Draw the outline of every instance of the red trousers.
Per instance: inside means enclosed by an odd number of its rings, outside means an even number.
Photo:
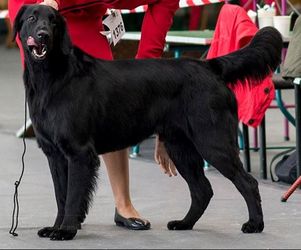
[[[172,24],[174,13],[178,8],[179,0],[105,0],[101,1],[85,0],[69,0],[59,2],[59,9],[66,19],[70,36],[73,43],[87,53],[94,57],[104,59],[112,59],[112,55],[110,47],[105,36],[99,33],[103,30],[102,21],[102,17],[105,13],[107,8],[124,9],[132,9],[141,5],[148,4],[148,9],[145,14],[141,30],[142,33],[136,58],[146,58],[161,57],[165,42],[165,37],[167,32]],[[23,4],[30,4],[42,2],[41,0],[9,0],[9,14],[12,24],[18,11]],[[21,57],[23,61],[23,53],[21,50]],[[20,47],[20,43],[17,41]]]

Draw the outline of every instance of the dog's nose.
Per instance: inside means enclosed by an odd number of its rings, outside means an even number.
[[[47,39],[49,36],[48,32],[44,30],[41,30],[37,32],[37,37],[40,39]]]

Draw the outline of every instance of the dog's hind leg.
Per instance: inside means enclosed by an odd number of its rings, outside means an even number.
[[[235,132],[231,133],[227,127],[222,124],[219,128],[209,129],[204,132],[200,138],[195,139],[199,151],[207,162],[217,169],[234,184],[245,200],[248,208],[249,216],[249,222],[244,223],[241,230],[245,233],[255,233],[262,232],[264,227],[262,207],[261,206],[261,200],[259,192],[257,180],[249,174],[243,169],[243,165],[239,157],[239,151],[237,143],[237,135]]]
[[[167,226],[169,230],[187,230],[192,229],[194,225],[199,219],[202,215],[207,207],[213,195],[213,192],[209,180],[205,177],[203,168],[204,164],[202,157],[199,155],[194,146],[184,135],[174,134],[172,138],[177,138],[170,141],[166,140],[164,143],[167,151],[170,157],[176,166],[178,171],[188,184],[191,196],[191,205],[189,210],[185,217],[181,220],[170,221]]]
[[[241,193],[245,200],[247,205],[249,214],[249,218],[248,222],[244,223],[241,229],[244,233],[257,233],[262,232],[264,228],[263,215],[261,204],[261,198],[259,193],[258,184],[257,180],[249,174],[243,169],[243,165],[238,156],[231,159],[232,163],[227,164],[227,160],[223,159],[224,160],[220,159],[220,162],[216,164],[218,170],[226,177],[231,180],[238,190]],[[230,169],[224,166],[232,166]]]
[[[43,151],[47,157],[52,178],[54,185],[55,194],[57,205],[58,210],[56,219],[54,225],[51,227],[45,227],[38,231],[38,235],[41,237],[49,237],[54,231],[58,229],[62,223],[64,217],[65,211],[65,206],[67,191],[67,183],[68,163],[64,156],[58,149],[53,146],[49,144],[43,143],[40,141],[39,143]]]
[[[90,203],[92,199],[92,195],[96,185],[97,170],[99,166],[99,158],[92,146],[75,146],[68,143],[64,143],[64,152],[68,159],[68,185],[64,218],[59,229],[54,231],[50,236],[50,239],[55,240],[72,240],[77,233],[78,225],[83,219],[83,215],[87,214]]]

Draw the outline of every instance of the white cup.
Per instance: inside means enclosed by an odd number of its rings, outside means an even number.
[[[281,33],[283,37],[288,37],[289,35],[290,30],[291,16],[274,16],[273,19],[274,27]]]
[[[258,24],[260,29],[267,26],[273,26],[273,18],[276,14],[276,12],[273,8],[273,10],[269,10],[259,9],[258,12]]]
[[[255,11],[249,10],[247,13],[250,18],[254,24],[255,22],[256,24],[256,19],[257,13]]]

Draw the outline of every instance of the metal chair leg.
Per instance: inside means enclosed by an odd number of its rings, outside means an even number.
[[[243,129],[243,133],[244,145],[244,151],[243,149],[244,157],[244,166],[247,172],[251,172],[250,157],[250,152],[249,141],[249,137],[248,126],[244,124],[242,125]]]
[[[265,116],[262,120],[262,121],[259,128],[259,136],[260,142],[259,140],[260,146],[259,152],[260,154],[260,177],[264,179],[267,179],[267,172],[266,147],[266,140],[265,123]]]

